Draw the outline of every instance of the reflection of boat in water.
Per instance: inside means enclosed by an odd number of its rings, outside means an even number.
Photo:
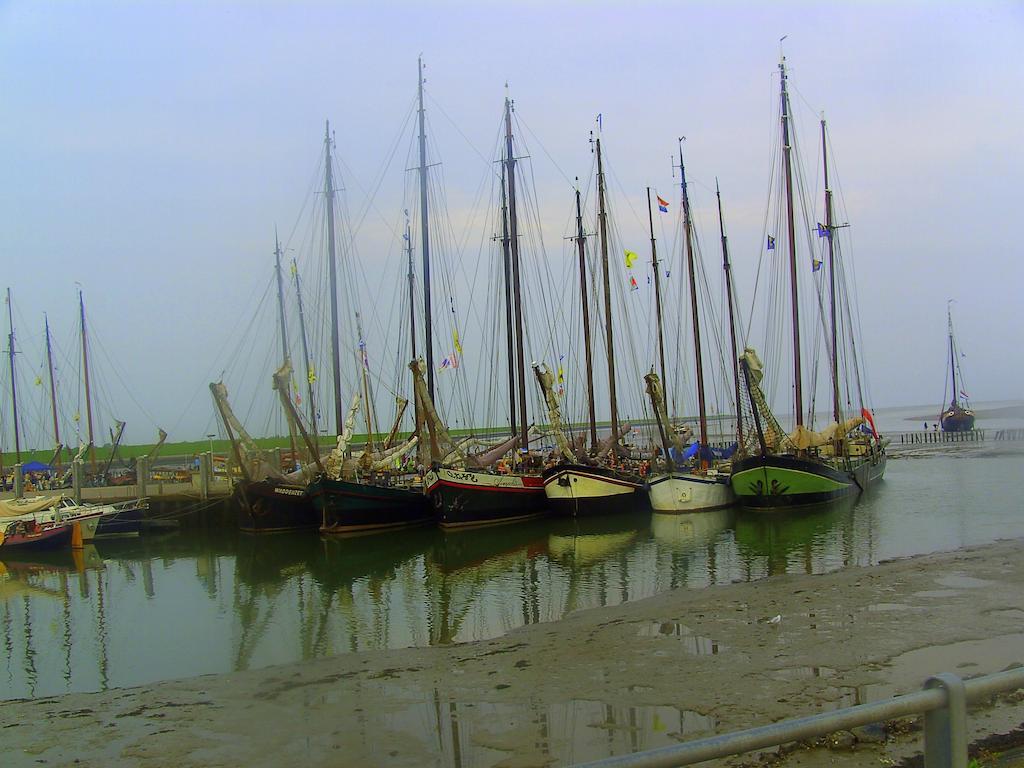
[[[430,561],[439,566],[442,572],[450,574],[465,569],[485,567],[497,559],[522,553],[531,558],[545,551],[550,524],[544,520],[530,520],[515,526],[483,527],[440,531],[431,550]]]
[[[735,507],[716,510],[691,513],[665,513],[653,512],[651,519],[651,531],[656,541],[670,549],[680,551],[693,549],[713,541],[721,532],[732,526],[736,516]]]
[[[551,559],[562,564],[583,567],[595,565],[625,550],[648,529],[650,519],[632,514],[618,514],[602,517],[563,519],[552,526],[548,539],[548,551]]]
[[[838,536],[849,532],[852,526],[853,510],[858,500],[857,496],[847,496],[841,500],[776,514],[771,516],[740,514],[735,523],[735,540],[741,556],[745,560],[762,557],[767,559],[768,575],[774,575],[787,572],[789,563],[797,558],[802,564],[801,570],[809,574],[831,569],[820,565],[821,559]]]
[[[296,574],[308,570],[312,562],[322,557],[321,544],[318,538],[305,532],[283,532],[275,537],[261,537],[243,536],[238,539],[235,560],[235,570],[239,580],[250,587],[274,584],[284,581]]]
[[[358,536],[333,536],[314,539],[318,545],[318,554],[310,559],[310,573],[324,591],[334,591],[363,578],[390,578],[405,563],[429,551],[437,534],[434,528],[414,528],[404,531],[399,535],[382,532]]]

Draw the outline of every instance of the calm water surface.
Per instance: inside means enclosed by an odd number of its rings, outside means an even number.
[[[782,573],[818,573],[907,555],[943,551],[1024,535],[1022,504],[1024,457],[1019,448],[999,455],[891,460],[883,483],[852,506],[809,514],[767,517],[730,511],[692,515],[634,514],[582,522],[547,521],[454,533],[423,529],[355,539],[323,540],[316,535],[257,537],[193,531],[87,547],[82,553],[0,562],[0,698],[39,697],[74,691],[94,691],[209,673],[253,668],[356,651],[461,642],[497,636],[524,624],[553,621],[574,610],[616,604],[680,587],[698,589],[717,583],[755,580]],[[623,712],[622,718],[677,718],[673,729],[708,725],[693,713]],[[581,712],[602,704],[577,702]],[[702,638],[692,638],[698,653]]]

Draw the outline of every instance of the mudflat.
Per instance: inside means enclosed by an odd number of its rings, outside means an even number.
[[[764,724],[919,689],[929,675],[947,671],[966,677],[999,671],[1024,662],[1024,540],[1016,540],[813,576],[786,575],[695,590],[680,589],[621,606],[577,612],[557,622],[525,626],[495,640],[438,647],[348,654],[322,660],[95,693],[5,702],[0,706],[0,763],[6,766],[311,766],[533,766],[570,764]],[[769,761],[792,765],[890,765],[920,750],[920,731],[912,725],[877,727],[780,752],[731,758],[732,764]],[[1024,694],[1017,692],[970,710],[971,739],[1010,731],[1024,723]],[[202,654],[202,638],[182,637],[170,641],[191,644]]]

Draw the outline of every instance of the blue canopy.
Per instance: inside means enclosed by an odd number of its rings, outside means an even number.
[[[692,458],[700,451],[702,458],[709,461],[717,459],[726,459],[732,456],[738,445],[734,443],[725,448],[721,448],[710,446],[700,446],[699,442],[695,442],[687,447],[683,455],[685,460]]]
[[[53,467],[38,461],[32,461],[22,465],[22,474],[29,472],[41,472],[52,471]]]

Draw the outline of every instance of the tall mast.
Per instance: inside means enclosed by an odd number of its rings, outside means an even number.
[[[798,302],[798,281],[792,175],[791,145],[789,111],[789,100],[784,56],[779,65],[781,76],[781,113],[783,149],[787,203],[787,215],[792,317],[795,417],[797,426],[803,426],[802,378],[801,367],[799,313]]]
[[[513,149],[511,118],[512,102],[507,96],[505,102],[506,150],[506,182],[508,189],[509,226],[516,339],[517,381],[519,397],[519,413],[520,445],[522,450],[528,449],[528,429],[526,413],[525,366],[524,357],[522,307],[520,273],[520,267],[516,197],[515,170],[516,160]]]
[[[949,343],[950,353],[950,359],[952,383],[952,394],[951,407],[957,407],[958,403],[958,392],[956,382],[956,366],[954,350],[953,333],[953,329],[951,315],[951,308],[947,305]]]
[[[292,273],[294,277],[298,308],[303,355],[305,363],[311,431],[315,436],[319,434],[317,424],[313,385],[315,378],[315,372],[309,355],[304,313],[299,276],[295,259],[292,259]]]
[[[667,383],[664,347],[660,278],[653,224],[653,218],[650,191],[650,187],[647,187],[647,195],[652,261],[652,266],[654,274],[657,332],[661,380],[663,384]]]
[[[282,348],[282,364],[291,370],[291,362],[286,327],[284,301],[283,279],[281,265],[281,250],[277,230],[275,225],[275,265],[278,299],[278,308],[280,331],[280,337]],[[293,469],[297,453],[293,431],[289,428],[290,445]],[[291,397],[289,388],[287,395]]]
[[[88,348],[83,296],[81,289],[79,293],[80,305],[80,323],[82,346],[83,365],[87,418],[87,433],[90,450],[91,471],[95,474],[96,468],[95,448],[94,441],[90,382],[88,362]]]
[[[679,150],[685,239],[691,300],[691,313],[693,329],[700,432],[700,442],[702,449],[708,445],[708,437],[702,354],[694,251],[692,239],[692,224],[682,152],[682,144],[680,140]],[[704,466],[705,462],[702,457],[699,462]]]
[[[365,340],[362,333],[360,314],[356,311],[355,316],[359,342],[358,346],[359,354],[359,365],[364,393],[365,418],[367,427],[367,450],[372,451],[374,447],[373,437],[374,433],[374,423],[371,397],[368,379],[368,361]]]
[[[740,395],[738,346],[735,328],[734,301],[731,268],[728,251],[727,238],[724,231],[724,220],[722,211],[721,196],[716,177],[716,194],[717,198],[723,260],[728,308],[730,339],[731,344],[734,385],[735,406],[737,410],[736,420],[738,445],[743,446],[743,426],[740,412],[741,404]]]
[[[11,292],[9,287],[7,290],[7,301],[9,320],[9,359],[11,382],[12,410],[13,414],[14,432],[16,456],[17,463],[21,464],[20,447],[20,437],[17,402],[15,368],[15,340],[13,326],[13,312],[11,302]]]
[[[618,440],[618,414],[617,407],[613,341],[611,292],[607,236],[607,217],[605,201],[605,182],[603,169],[600,137],[596,141],[599,210],[598,214],[604,295],[605,327],[608,369],[612,440],[613,452]]]
[[[835,262],[833,236],[834,232],[832,191],[829,185],[826,134],[826,120],[820,120],[822,139],[824,183],[825,191],[825,218],[826,236],[828,241],[829,267],[831,340],[831,347],[833,394],[833,417],[836,423],[841,423],[840,389],[838,365],[838,340],[836,286],[836,266]]]
[[[510,426],[512,435],[517,432],[517,409],[514,348],[515,338],[513,319],[512,274],[506,181],[507,177],[505,163],[502,163],[501,174],[502,228],[502,247],[505,287],[506,337],[510,418]]]
[[[421,56],[418,60],[418,109],[419,131],[419,157],[420,161],[419,172],[421,241],[422,260],[423,267],[426,363],[427,385],[428,393],[433,401],[434,395],[434,373],[432,331],[432,315],[430,269],[430,249],[428,210],[428,197],[425,122],[425,113],[423,103],[423,65]]]
[[[50,334],[48,322],[48,317],[44,314],[46,342],[47,360],[49,375],[51,407],[53,419],[54,439],[57,452],[57,467],[60,468],[60,460],[61,442],[60,438],[58,416],[56,404],[56,394],[55,379],[52,358],[52,350]]]
[[[585,236],[583,225],[581,207],[581,194],[577,187],[576,192],[576,212],[577,234],[576,241],[578,250],[582,307],[582,317],[584,340],[588,410],[591,444],[591,449],[597,449],[597,437],[593,379],[593,369],[589,304],[586,275]]]
[[[290,357],[285,318],[283,280],[281,264],[281,249],[275,226],[275,266],[278,295],[278,308],[280,332],[280,338],[282,346],[282,360],[284,364],[290,364]]]
[[[406,211],[406,222],[404,238],[406,243],[408,270],[407,274],[409,297],[409,314],[410,328],[411,360],[417,360],[415,298],[414,275],[414,264],[410,225],[408,211]],[[419,416],[419,402],[414,390],[413,396],[414,410],[414,425],[418,425],[420,421]]]
[[[324,144],[325,148],[325,191],[328,245],[330,302],[331,314],[331,340],[334,405],[336,420],[336,433],[340,435],[344,432],[343,423],[344,417],[341,390],[339,323],[337,291],[337,272],[335,242],[334,201],[334,187],[332,174],[331,143],[329,120],[326,125]]]

